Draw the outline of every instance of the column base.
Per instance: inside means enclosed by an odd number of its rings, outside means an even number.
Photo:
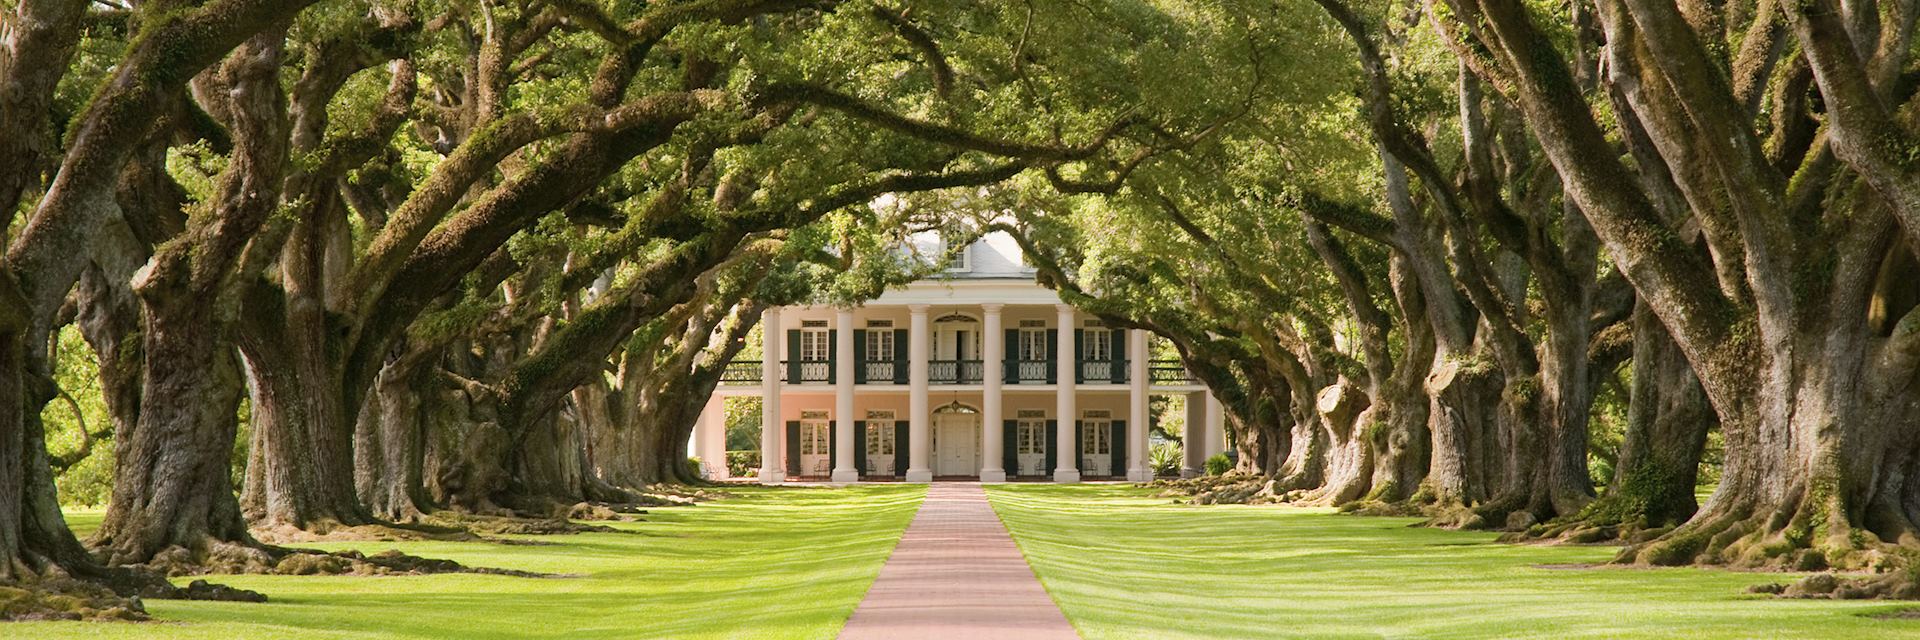
[[[1190,467],[1186,467],[1181,470],[1180,477],[1183,478],[1192,478],[1204,475],[1203,470]]]
[[[933,479],[933,475],[929,469],[909,469],[905,477],[905,482],[918,483],[930,483]]]
[[[1067,469],[1063,468],[1055,470],[1053,477],[1054,482],[1059,483],[1079,483],[1081,480],[1081,473],[1076,469]]]
[[[759,480],[761,484],[772,485],[777,485],[784,484],[785,480],[785,473],[762,471],[759,475]]]
[[[1003,483],[1007,481],[1007,473],[1002,469],[981,469],[979,478],[981,483]]]
[[[855,483],[859,482],[859,473],[852,469],[835,469],[832,473],[830,482],[844,484]]]
[[[1151,469],[1141,468],[1128,469],[1127,476],[1127,481],[1132,482],[1141,483],[1154,481],[1154,474]]]

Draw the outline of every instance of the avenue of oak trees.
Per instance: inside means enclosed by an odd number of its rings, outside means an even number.
[[[1920,131],[1914,2],[1623,0],[1235,0],[1228,2],[395,0],[11,1],[0,25],[0,421],[0,586],[84,596],[94,618],[139,614],[132,597],[229,597],[235,593],[169,587],[160,576],[322,567],[359,572],[441,566],[425,560],[325,555],[279,545],[334,536],[447,535],[508,522],[550,523],[580,502],[626,508],[700,485],[684,455],[694,420],[768,305],[859,303],[940,263],[899,249],[910,232],[1011,233],[1046,286],[1113,326],[1153,331],[1223,401],[1239,469],[1227,478],[1183,485],[1197,494],[1428,516],[1431,525],[1506,530],[1511,537],[1624,542],[1620,562],[1806,569],[1910,569],[1920,551],[1920,370]],[[83,453],[52,454],[42,411],[62,397],[53,345],[75,331],[94,352],[107,423],[88,432],[112,441],[112,489],[100,530],[81,540],[64,523],[54,474]],[[1595,447],[1602,404],[1625,414],[1618,446]],[[1694,498],[1711,448],[1718,485],[1703,505]],[[1861,593],[1920,597],[1897,583]]]
[[[1920,225],[1920,122],[1912,38],[1920,6],[1910,2],[1583,0],[1543,5],[1499,0],[1315,1],[1288,8],[1316,14],[1348,64],[1336,90],[1284,80],[1248,94],[1249,110],[1201,145],[1135,173],[1124,191],[1087,198],[1037,190],[1011,193],[1013,219],[986,223],[1019,237],[1046,284],[1114,326],[1145,328],[1171,341],[1191,372],[1214,388],[1224,405],[1241,476],[1185,485],[1196,499],[1311,502],[1365,512],[1427,515],[1431,525],[1506,530],[1509,538],[1624,542],[1619,562],[1884,572],[1835,592],[1841,597],[1920,597],[1913,566],[1920,553],[1920,430],[1913,387],[1920,362]],[[1593,477],[1596,400],[1610,385],[1624,402],[1625,424],[1606,477]],[[1695,500],[1710,441],[1719,459],[1710,498]],[[1328,73],[1279,63],[1264,74]]]
[[[1178,150],[1228,114],[1207,100],[1153,95],[1159,65],[1193,67],[1245,44],[1157,11],[1003,2],[931,7],[872,1],[695,0],[655,3],[560,0],[136,0],[17,0],[0,23],[0,209],[8,212],[0,281],[0,580],[12,615],[138,616],[133,597],[253,597],[215,588],[174,589],[161,576],[223,572],[435,570],[444,562],[304,551],[279,545],[334,536],[450,535],[516,518],[543,527],[581,503],[625,509],[701,483],[684,455],[695,419],[768,305],[860,301],[935,267],[940,258],[900,251],[905,235],[943,224],[920,197],[972,190],[1030,173],[1071,192],[1113,191],[1148,158]],[[113,441],[112,490],[100,529],[81,540],[64,523],[54,473],[87,452],[50,455],[42,411],[61,396],[52,345],[76,330],[95,354],[108,425],[92,425],[88,437]],[[31,593],[76,594],[85,605],[36,611]]]

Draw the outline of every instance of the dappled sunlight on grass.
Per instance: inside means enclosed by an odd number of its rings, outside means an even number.
[[[691,507],[655,509],[640,522],[614,524],[622,533],[516,537],[550,544],[519,546],[466,542],[338,543],[310,546],[374,552],[390,548],[467,564],[574,575],[566,578],[533,579],[465,574],[379,578],[351,577],[230,576],[217,581],[266,593],[273,599],[267,604],[148,601],[158,624],[33,623],[5,626],[0,635],[9,638],[384,638],[832,638],[857,605],[913,515],[925,490],[921,485],[890,484],[841,489],[729,487],[735,498]]]
[[[1517,638],[1920,638],[1920,620],[1880,620],[1863,615],[1914,606],[1888,603],[1774,600],[1745,594],[1747,585],[1784,581],[1787,576],[1697,569],[1547,568],[1553,565],[1605,562],[1615,548],[1499,544],[1492,534],[1409,527],[1418,519],[1346,516],[1321,508],[1177,505],[1132,486],[1059,486],[1033,484],[991,486],[990,499],[1042,581],[1084,638]]]

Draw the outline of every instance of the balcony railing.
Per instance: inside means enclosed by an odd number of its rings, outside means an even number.
[[[721,385],[741,386],[761,384],[763,380],[762,371],[762,360],[735,360],[728,363],[722,373],[720,381]]]
[[[1092,383],[1126,383],[1125,360],[1084,360],[1079,363],[1079,382]]]
[[[929,383],[934,384],[977,384],[983,381],[984,374],[983,362],[978,360],[934,360],[929,362]]]
[[[1149,380],[1151,384],[1183,385],[1196,383],[1195,379],[1178,360],[1151,360],[1149,366]]]
[[[800,361],[799,366],[799,376],[798,383],[825,383],[831,381],[833,366],[832,361]],[[792,379],[787,382],[794,382]]]
[[[1045,384],[1056,367],[1055,362],[1048,360],[1015,360],[1012,369],[1005,382],[1011,384]]]
[[[895,361],[863,361],[862,366],[865,372],[864,379],[867,383],[891,383],[897,380]]]
[[[978,360],[937,360],[928,362],[930,384],[980,384],[984,379],[985,363]],[[1104,361],[1084,361],[1080,363],[1081,383],[1126,383],[1127,376],[1125,359]],[[1190,385],[1199,383],[1179,360],[1151,360],[1148,368],[1150,385]],[[1003,381],[1007,384],[1045,384],[1057,363],[1050,361],[1015,360],[1009,368],[1011,374]],[[720,381],[720,385],[733,386],[757,385],[762,383],[762,362],[758,360],[736,360],[727,364]],[[865,368],[867,384],[889,384],[895,380],[896,363],[889,361],[867,361],[860,364]],[[800,383],[829,383],[832,362],[804,361],[800,363]],[[780,369],[782,382],[788,382],[788,361],[782,361]]]

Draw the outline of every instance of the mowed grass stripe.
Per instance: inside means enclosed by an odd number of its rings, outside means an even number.
[[[575,639],[622,638],[832,638],[858,604],[917,509],[925,490],[919,485],[889,484],[846,488],[728,488],[735,498],[692,507],[655,509],[640,522],[613,524],[626,532],[524,537],[551,544],[535,546],[436,542],[323,544],[319,548],[376,551],[393,548],[417,555],[451,559],[470,565],[578,575],[572,578],[534,579],[471,575],[372,578],[361,577],[229,576],[216,581],[269,594],[267,604],[148,601],[157,624],[49,623],[7,624],[0,636],[23,639],[86,637],[101,640],[171,638],[275,640],[349,638],[566,638]],[[92,526],[98,516],[85,512],[73,514],[76,528]]]
[[[1920,638],[1920,620],[1879,620],[1866,615],[1915,606],[1897,603],[1775,600],[1744,593],[1749,585],[1787,580],[1790,576],[1702,569],[1554,569],[1542,565],[1605,562],[1616,548],[1499,544],[1492,534],[1411,527],[1418,519],[1345,516],[1321,508],[1177,505],[1132,486],[1016,484],[991,487],[989,494],[996,510],[1053,598],[1086,639],[1170,638]]]

